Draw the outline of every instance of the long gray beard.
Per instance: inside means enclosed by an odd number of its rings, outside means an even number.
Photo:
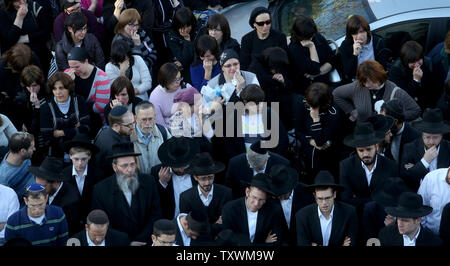
[[[125,175],[117,175],[116,173],[116,176],[119,188],[125,193],[130,192],[134,195],[136,191],[139,187],[139,182],[137,177],[138,177],[136,173],[135,174],[134,172],[133,177],[129,178],[125,177]]]

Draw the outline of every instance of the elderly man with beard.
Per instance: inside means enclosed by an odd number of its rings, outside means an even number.
[[[137,172],[137,160],[136,156],[140,156],[140,153],[135,153],[133,144],[129,142],[114,144],[112,148],[112,155],[107,158],[113,159],[112,166],[115,174],[97,184],[94,188],[92,208],[104,210],[110,219],[110,226],[114,229],[126,233],[132,241],[131,245],[136,245],[141,246],[151,242],[151,236],[154,222],[161,218],[160,200],[154,178],[148,175]]]
[[[388,178],[398,176],[398,167],[394,161],[383,156],[377,155],[378,145],[385,137],[385,131],[375,131],[372,123],[366,122],[357,124],[352,135],[348,136],[344,139],[344,144],[356,149],[356,153],[340,162],[340,172],[339,183],[346,188],[341,195],[341,200],[356,207],[356,211],[360,222],[362,219],[362,214],[365,204],[372,201],[371,196],[372,192]]]

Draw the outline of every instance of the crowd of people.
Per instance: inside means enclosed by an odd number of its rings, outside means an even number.
[[[450,29],[438,45],[426,54],[421,44],[411,39],[399,44],[399,57],[395,59],[382,38],[372,33],[366,19],[361,15],[349,14],[344,42],[333,52],[312,18],[300,14],[292,24],[289,43],[285,34],[272,27],[271,12],[263,6],[252,10],[249,21],[252,30],[238,41],[232,37],[233,30],[220,10],[234,1],[206,0],[186,1],[178,0],[3,0],[0,10],[0,186],[0,245],[64,246],[73,244],[87,246],[362,246],[375,241],[384,246],[450,246]],[[328,79],[328,73],[334,69],[341,73],[342,83],[336,87]]]

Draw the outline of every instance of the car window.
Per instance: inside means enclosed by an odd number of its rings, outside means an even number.
[[[416,20],[389,25],[372,31],[385,39],[386,45],[392,52],[393,58],[398,58],[401,46],[407,41],[412,40],[416,41],[422,45],[422,47],[425,47],[430,23],[430,21],[426,20]]]
[[[344,35],[345,34],[346,23],[350,15],[357,14],[361,15],[367,19],[369,23],[373,22],[375,18],[371,12],[367,2],[363,0],[303,0],[285,0],[281,7],[278,18],[281,31],[287,35],[290,35],[290,31],[295,18],[299,15],[303,15],[311,17],[315,22],[319,30],[326,38],[335,40]]]

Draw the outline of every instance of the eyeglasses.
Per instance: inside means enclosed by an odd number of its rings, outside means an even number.
[[[240,65],[239,61],[238,63],[227,64],[222,67],[227,68],[229,68],[233,66],[236,67]]]
[[[173,80],[174,83],[183,81],[183,77],[179,77],[181,78],[177,78]]]
[[[136,163],[132,162],[134,163],[124,164],[120,165],[118,164],[116,165],[123,169],[125,169],[125,170],[130,167],[130,168],[134,169],[136,167]]]
[[[156,236],[156,240],[163,245],[170,246],[171,246],[176,242],[174,241],[167,241],[161,240],[157,237]]]
[[[126,24],[130,27],[131,27],[135,28],[140,26],[140,24],[134,24],[128,23],[130,24]]]
[[[270,25],[271,24],[271,20],[269,18],[269,20],[257,22],[255,20],[255,24],[257,24],[259,26],[264,26],[264,23],[266,25]]]
[[[128,128],[133,128],[136,123],[135,121],[133,122],[132,122],[128,124],[119,124],[121,125]]]
[[[150,122],[151,122],[155,119],[153,118],[140,118],[139,120],[145,123]]]

